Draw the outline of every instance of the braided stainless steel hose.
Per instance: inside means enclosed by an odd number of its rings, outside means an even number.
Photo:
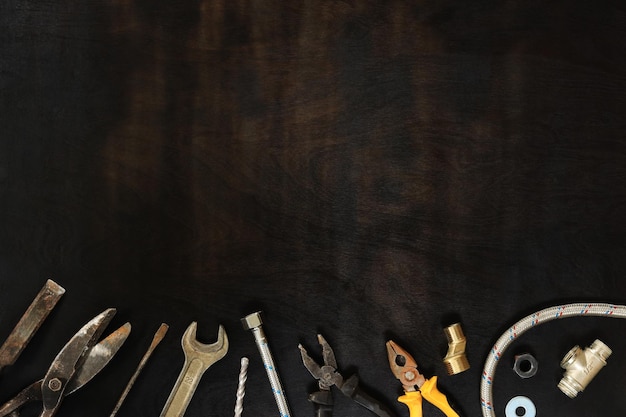
[[[527,316],[514,324],[496,341],[486,359],[483,371],[480,389],[482,413],[484,417],[495,417],[492,386],[495,374],[495,370],[498,362],[506,348],[515,340],[525,332],[543,323],[553,320],[571,317],[590,316],[614,318],[626,318],[626,306],[603,303],[575,303],[550,307]]]
[[[262,328],[262,319],[259,311],[242,318],[242,323],[245,329],[253,332],[256,344],[262,359],[279,411],[281,417],[290,417],[290,413],[289,408],[283,388],[270,350],[267,341],[265,334]]]

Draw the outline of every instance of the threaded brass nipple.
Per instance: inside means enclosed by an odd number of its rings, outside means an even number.
[[[465,353],[466,343],[466,339],[462,329],[460,323],[456,323],[445,328],[444,331],[448,341],[448,351],[443,360],[449,375],[454,375],[462,372],[470,368],[470,365]]]

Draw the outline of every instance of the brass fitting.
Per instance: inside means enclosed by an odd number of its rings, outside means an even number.
[[[606,359],[611,355],[612,350],[602,342],[596,339],[591,346],[583,350],[578,345],[571,349],[565,356],[561,362],[561,367],[566,370],[564,375],[557,387],[569,397],[573,398],[577,396],[578,392],[582,392],[591,381],[606,364]]]
[[[470,365],[465,353],[466,343],[466,339],[460,324],[459,322],[445,328],[444,330],[448,343],[448,351],[443,360],[449,375],[454,375],[462,372],[470,368]]]

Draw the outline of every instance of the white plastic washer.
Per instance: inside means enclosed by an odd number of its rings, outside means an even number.
[[[536,408],[534,404],[528,397],[522,396],[516,396],[511,399],[507,404],[505,410],[506,417],[536,417]],[[524,413],[520,415],[517,414],[517,409],[520,408],[524,409]]]

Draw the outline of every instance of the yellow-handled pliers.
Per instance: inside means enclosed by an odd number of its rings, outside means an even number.
[[[445,395],[440,392],[437,387],[437,379],[436,375],[427,380],[417,369],[417,364],[411,355],[390,339],[386,344],[390,367],[394,375],[402,383],[405,394],[398,397],[398,401],[405,404],[409,409],[410,417],[422,417],[422,397],[438,408],[448,417],[460,417],[451,407]]]

